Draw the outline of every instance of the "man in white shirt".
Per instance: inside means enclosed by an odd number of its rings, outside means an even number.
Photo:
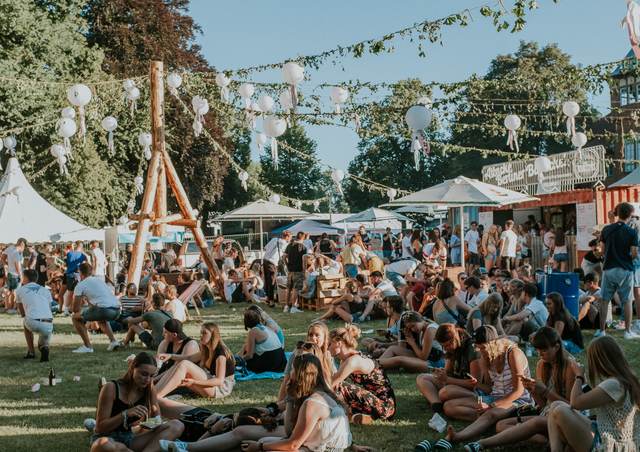
[[[371,273],[369,280],[374,287],[375,288],[369,291],[367,304],[361,316],[353,323],[360,323],[364,322],[375,307],[382,314],[382,300],[388,296],[395,295],[399,295],[390,281],[385,279],[381,272],[375,271]]]
[[[545,325],[549,314],[544,303],[536,298],[538,291],[537,285],[530,283],[525,283],[521,296],[525,304],[520,313],[502,318],[503,325],[508,325],[505,331],[509,340],[518,343],[524,343],[528,341],[532,335]]]
[[[517,236],[513,229],[514,223],[512,220],[508,220],[505,224],[505,229],[502,234],[500,239],[501,243],[499,256],[497,258],[497,263],[498,267],[502,261],[502,269],[511,273],[513,279],[518,278],[515,263],[516,254]]]
[[[472,307],[476,307],[477,306],[488,297],[489,294],[485,291],[481,289],[481,282],[479,278],[475,277],[470,277],[463,281],[468,293],[471,297],[467,304]]]
[[[35,270],[30,269],[26,269],[23,274],[23,280],[26,284],[19,288],[15,293],[19,311],[23,319],[24,333],[28,348],[28,352],[24,359],[35,359],[34,342],[34,333],[38,333],[38,347],[41,354],[40,362],[45,362],[49,361],[49,345],[50,339],[53,329],[53,316],[51,310],[51,302],[52,300],[50,291],[37,284],[38,274]]]
[[[275,306],[275,294],[277,290],[278,263],[284,254],[286,249],[292,238],[292,234],[291,231],[284,231],[281,238],[274,238],[267,244],[264,250],[263,263],[263,268],[265,280],[264,281],[266,296],[270,307]]]
[[[478,268],[481,264],[478,255],[478,243],[480,239],[479,234],[477,230],[477,221],[471,221],[470,228],[467,232],[464,238],[465,243],[465,247],[469,252],[470,256],[469,258],[469,262],[466,262],[466,273],[471,274],[475,268]]]
[[[413,251],[411,241],[411,237],[413,232],[411,229],[407,229],[404,236],[402,240],[402,257],[405,258],[412,258],[414,254]]]
[[[84,344],[84,345],[72,352],[77,353],[93,353],[86,327],[86,322],[97,322],[101,330],[110,339],[109,351],[116,350],[120,345],[114,336],[109,322],[118,319],[121,313],[121,304],[104,281],[98,278],[92,277],[93,267],[84,261],[78,268],[81,282],[76,285],[74,292],[72,321]],[[80,312],[80,308],[83,303],[83,298],[89,302],[90,307]]]
[[[386,266],[385,273],[387,278],[403,298],[405,298],[409,289],[407,282],[407,278],[411,278],[416,270],[419,270],[423,274],[426,270],[426,266],[415,259],[410,258],[396,261],[391,263]]]
[[[105,279],[105,272],[107,265],[107,261],[105,256],[101,249],[97,240],[90,241],[90,247],[92,258],[92,265],[94,269],[94,274],[93,276],[104,281]]]
[[[238,250],[233,248],[227,253],[227,254],[224,260],[223,271],[227,273],[228,275],[229,270],[234,269],[236,268],[235,263],[235,261],[238,255]]]
[[[22,282],[22,263],[23,259],[22,254],[27,245],[26,239],[20,238],[15,245],[10,246],[4,251],[0,257],[3,263],[6,267],[6,283],[8,291],[5,297],[5,313],[9,314],[13,314],[18,312],[16,308],[16,297],[15,292],[20,286]]]

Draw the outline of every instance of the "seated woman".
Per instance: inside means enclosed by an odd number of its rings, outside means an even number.
[[[253,373],[274,372],[279,373],[284,371],[286,364],[286,358],[283,346],[275,332],[271,329],[261,325],[261,317],[256,311],[250,310],[246,310],[244,317],[244,325],[246,330],[249,330],[245,344],[242,349],[238,352],[239,357],[245,360],[247,369]]]
[[[209,322],[202,325],[200,333],[201,348],[199,352],[193,355],[159,354],[158,358],[162,360],[173,359],[177,363],[167,371],[156,385],[157,392],[159,397],[165,397],[179,387],[185,387],[203,397],[210,398],[220,398],[228,396],[232,391],[235,381],[235,360],[231,351],[227,348],[222,339],[217,325]],[[199,365],[194,363],[199,360]]]
[[[472,437],[481,435],[501,420],[507,418],[512,408],[525,403],[531,403],[532,399],[528,391],[524,388],[519,373],[530,379],[530,373],[526,356],[514,343],[506,339],[499,339],[496,329],[490,325],[485,325],[475,331],[473,337],[474,341],[482,356],[483,383],[477,383],[475,387],[477,396],[460,398],[447,401],[444,406],[445,414],[452,418],[473,423],[459,433],[450,425],[445,439],[441,439],[434,444],[426,440],[417,445],[414,450],[418,452],[427,452],[434,448],[444,450],[449,450],[456,444]]]
[[[361,297],[357,295],[358,288],[357,281],[347,281],[345,285],[345,294],[333,300],[328,311],[320,317],[314,320],[314,322],[327,322],[337,316],[348,323],[352,323],[354,320],[359,319],[366,306]]]
[[[466,332],[470,335],[481,326],[486,325],[491,325],[495,327],[500,337],[501,336],[506,336],[501,323],[500,313],[503,307],[503,299],[501,295],[497,293],[492,293],[479,305],[473,308],[469,313],[467,317]]]
[[[545,304],[549,315],[547,319],[546,325],[553,328],[558,331],[562,338],[564,347],[570,354],[579,354],[584,347],[583,336],[577,320],[573,317],[564,304],[563,298],[559,293],[553,292],[546,295]]]
[[[475,396],[474,388],[478,381],[482,381],[482,366],[471,336],[465,331],[453,324],[443,324],[438,327],[435,338],[439,343],[443,344],[447,360],[444,368],[436,368],[432,374],[426,373],[419,375],[416,381],[419,390],[431,404],[433,411],[440,414],[444,413],[444,403],[449,400]]]
[[[178,299],[177,289],[175,285],[170,285],[165,288],[164,294],[167,300],[164,309],[172,313],[174,318],[182,322],[185,322],[187,318],[186,309],[183,303]]]
[[[577,361],[570,362],[580,384],[574,384],[569,395],[570,405],[562,402],[553,403],[550,410],[548,424],[551,452],[564,452],[566,445],[576,452],[605,451],[637,451],[640,443],[640,418],[638,414],[640,405],[640,383],[616,340],[610,336],[602,336],[593,340],[589,345],[587,354],[590,382],[594,389],[584,394],[582,385],[585,381],[585,367]],[[576,410],[589,410],[596,409],[596,421],[592,421]],[[596,387],[597,378],[601,383]]]
[[[401,317],[404,311],[404,299],[398,295],[384,297],[382,304],[382,308],[388,317],[387,320],[387,329],[376,330],[378,335],[386,339],[370,338],[364,338],[361,343],[363,348],[367,348],[376,358],[380,357],[389,346],[397,345],[398,333],[398,328]]]
[[[425,373],[436,367],[444,367],[445,363],[442,347],[435,339],[438,324],[424,318],[419,312],[409,311],[403,314],[400,321],[398,337],[398,345],[389,347],[382,355],[379,360],[382,367],[386,370],[404,368],[407,372],[418,373]]]
[[[265,326],[273,331],[277,335],[279,340],[280,340],[281,344],[284,344],[284,336],[281,329],[277,323],[270,317],[271,316],[258,306],[252,305],[247,308],[247,310],[255,311],[260,317],[261,325]]]
[[[450,312],[450,311],[457,315],[460,311],[467,313],[471,310],[470,306],[461,300],[455,295],[456,291],[456,287],[452,280],[448,278],[444,278],[440,284],[436,286],[436,295],[439,301],[433,305],[433,311],[434,319],[438,324],[451,323],[456,323],[457,319]]]
[[[352,416],[351,421],[358,425],[365,424],[377,419],[389,419],[395,414],[395,395],[393,389],[384,369],[380,366],[377,360],[363,356],[357,349],[357,339],[361,334],[359,329],[353,325],[348,325],[343,328],[336,328],[330,332],[330,341],[329,350],[332,356],[340,358],[340,365],[338,371],[333,375],[330,386],[337,391],[350,409]],[[360,386],[346,382],[347,377]]]
[[[123,378],[111,381],[104,386],[100,392],[97,409],[96,420],[91,440],[91,452],[131,450],[137,452],[144,450],[152,450],[160,439],[174,440],[181,435],[184,427],[180,421],[174,420],[165,423],[153,430],[137,434],[133,434],[132,427],[142,420],[160,415],[160,410],[155,389],[152,382],[156,369],[156,362],[153,356],[146,352],[141,352],[130,364],[126,374]]]
[[[524,416],[520,418],[509,418],[501,421],[496,425],[497,435],[465,445],[466,452],[477,452],[486,448],[520,443],[527,440],[538,443],[548,444],[547,418],[549,409],[552,403],[556,401],[568,402],[566,396],[570,394],[575,382],[575,374],[571,365],[572,357],[563,347],[561,338],[557,331],[545,325],[538,331],[533,339],[532,344],[541,358],[537,365],[537,371],[538,379],[522,378],[524,387],[530,392],[538,407],[543,409],[539,416]]]

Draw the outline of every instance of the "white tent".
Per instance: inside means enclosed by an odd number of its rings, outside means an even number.
[[[373,207],[353,215],[343,220],[343,222],[349,223],[368,222],[377,222],[385,220],[391,220],[414,221],[411,219],[399,213]]]
[[[0,244],[12,244],[22,237],[26,239],[29,243],[62,242],[98,240],[103,241],[105,236],[104,231],[91,228],[77,222],[58,210],[42,198],[29,183],[24,175],[16,158],[10,158],[4,176],[0,182]]]
[[[610,185],[610,187],[621,186],[636,185],[640,185],[640,166],[626,176],[618,181]]]

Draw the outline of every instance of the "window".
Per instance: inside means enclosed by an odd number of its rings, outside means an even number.
[[[624,157],[625,160],[638,160],[638,151],[640,147],[640,143],[636,142],[625,142]],[[635,170],[637,166],[637,164],[633,162],[625,162],[625,172],[629,173]]]
[[[625,88],[620,88],[620,106],[626,106],[628,98],[627,95],[628,92],[627,87],[623,87]]]
[[[632,104],[636,103],[636,92],[637,86],[635,85],[630,85],[628,88],[628,104]]]

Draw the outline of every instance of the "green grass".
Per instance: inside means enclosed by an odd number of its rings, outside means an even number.
[[[22,320],[18,315],[0,315],[0,450],[15,451],[55,451],[88,450],[90,434],[82,427],[84,418],[94,418],[98,395],[97,384],[101,376],[111,379],[121,377],[128,367],[124,360],[130,354],[145,350],[138,341],[133,347],[107,353],[108,340],[104,335],[90,336],[96,353],[89,355],[76,355],[71,351],[82,344],[68,317],[56,317],[52,342],[50,363],[39,363],[38,352],[35,362],[22,360],[27,351],[22,329]],[[379,451],[410,451],[416,443],[426,438],[436,439],[442,436],[426,425],[434,413],[417,389],[415,382],[416,375],[391,371],[390,376],[397,399],[397,411],[393,420],[376,422],[370,425],[352,428],[355,441],[359,444],[376,447]],[[185,403],[204,407],[224,413],[230,413],[249,405],[264,405],[275,400],[281,380],[253,380],[236,384],[230,396],[222,400],[184,399]],[[246,304],[234,305],[237,311],[232,311],[228,305],[217,304],[202,311],[205,320],[217,323],[228,346],[235,352],[242,346],[246,333],[242,325],[242,317]],[[268,311],[284,330],[286,351],[291,351],[297,341],[305,338],[307,327],[317,313],[285,314],[276,309]],[[637,344],[622,340],[621,345],[634,370],[640,369],[639,357],[634,352]],[[47,377],[50,365],[54,367],[57,377],[63,380],[57,387],[45,387],[42,380]],[[189,321],[185,326],[187,334],[193,338],[198,338],[199,324]],[[365,330],[385,327],[383,321],[374,321],[363,324]],[[511,446],[501,450],[540,450],[533,446]],[[39,392],[32,394],[29,390],[37,382],[43,384]],[[585,342],[591,341],[593,332],[585,332]],[[609,330],[614,337],[620,339],[621,332]],[[464,428],[464,423],[452,422],[456,428]],[[333,322],[329,328],[340,326],[341,322]],[[530,364],[534,370],[536,358],[531,358]],[[579,357],[586,364],[586,352]],[[74,376],[80,376],[80,382],[73,381]],[[123,338],[123,333],[116,333],[118,339]]]

